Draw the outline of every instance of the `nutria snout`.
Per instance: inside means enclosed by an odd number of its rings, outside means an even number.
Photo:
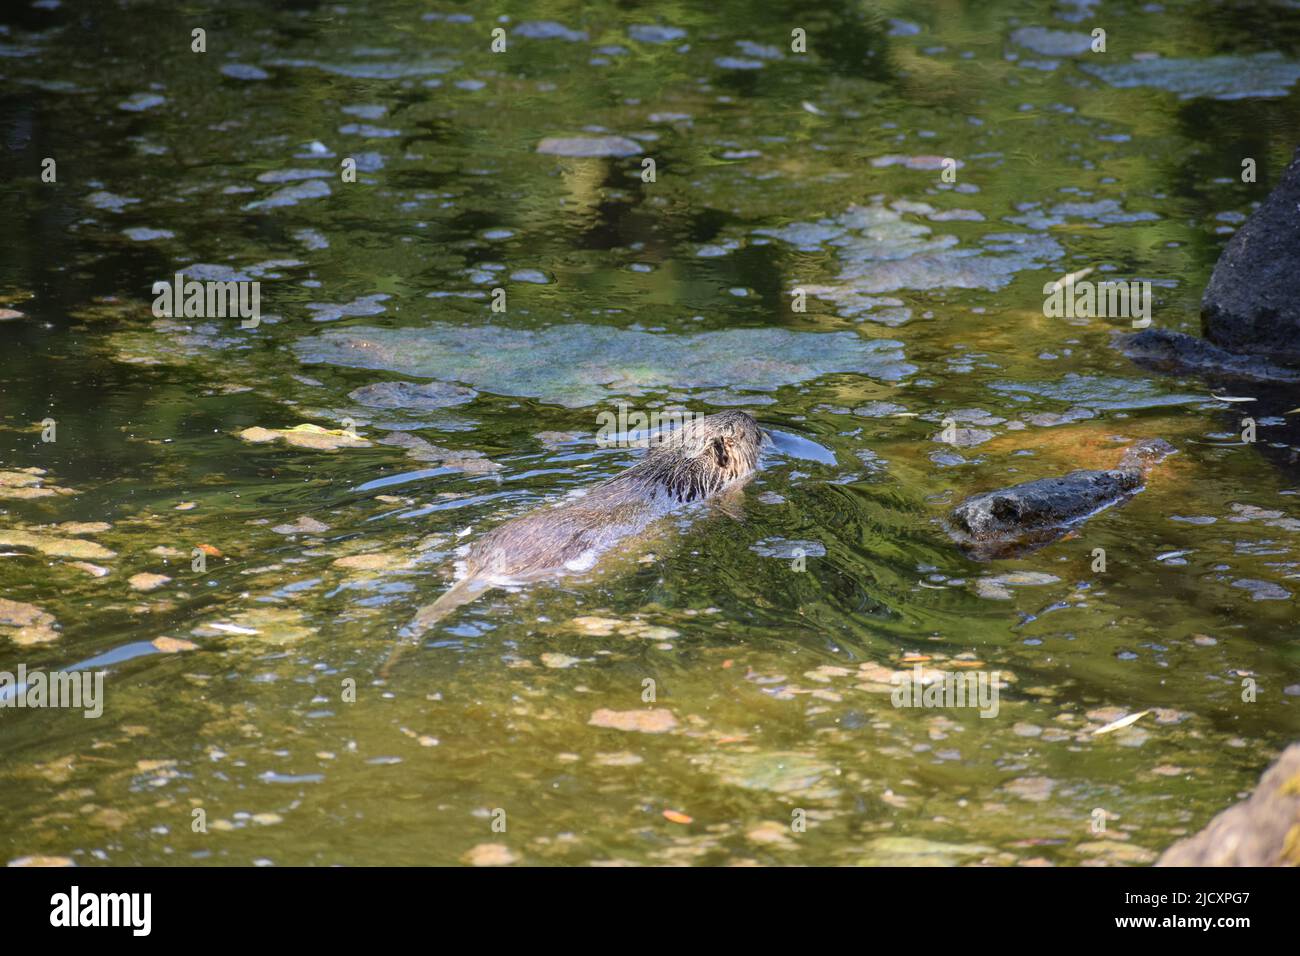
[[[422,608],[404,631],[411,637],[418,636],[453,609],[472,600],[488,588],[591,569],[603,553],[625,539],[646,529],[651,522],[687,504],[707,499],[743,485],[754,473],[766,435],[751,415],[737,409],[692,419],[677,429],[654,436],[642,461],[596,486],[579,497],[557,505],[542,507],[498,526],[470,546],[460,580],[432,604]]]

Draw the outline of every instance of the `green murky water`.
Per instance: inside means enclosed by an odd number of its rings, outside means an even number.
[[[0,275],[0,382],[0,668],[106,668],[104,712],[0,709],[0,857],[63,856],[82,864],[761,863],[1141,863],[1233,801],[1299,728],[1300,485],[1283,406],[1260,416],[1257,445],[1236,442],[1241,406],[1212,400],[1204,383],[1143,374],[1107,345],[1124,320],[1044,318],[1042,284],[1087,266],[1155,283],[1155,325],[1196,331],[1198,298],[1220,248],[1300,143],[1300,15],[1285,5],[1059,3],[590,4],[295,3],[279,13],[241,2],[179,15],[170,4],[65,4],[7,9],[0,30],[5,225]],[[486,597],[460,611],[379,681],[397,627],[443,588],[459,538],[621,469],[636,452],[596,446],[597,416],[622,400],[639,409],[749,407],[768,426],[819,444],[835,457],[770,454],[738,520],[716,512],[689,513],[598,577]],[[1136,437],[1164,437],[1180,449],[1132,503],[1094,518],[1078,535],[1016,561],[978,565],[955,551],[938,519],[966,494],[1081,467],[1109,467]],[[999,714],[891,706],[890,675],[924,657],[927,668],[1003,672]],[[191,278],[259,280],[263,320],[154,318],[151,286],[182,270]],[[561,157],[543,139],[593,137],[615,157]],[[1143,709],[1136,724],[1102,736],[1091,731]],[[308,423],[342,435],[266,434]],[[1242,157],[1258,161],[1259,183],[1240,182]],[[1107,29],[1107,52],[1087,49],[1093,27]],[[955,183],[942,180],[940,158],[960,160]],[[496,25],[510,34],[505,54],[489,49]],[[207,29],[207,52],[190,52],[193,28]],[[806,30],[808,54],[791,52],[792,29]],[[56,159],[57,182],[41,183],[43,158]],[[945,417],[965,431],[941,442]]]

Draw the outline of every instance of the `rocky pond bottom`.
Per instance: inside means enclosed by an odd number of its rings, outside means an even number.
[[[58,8],[0,25],[4,72],[39,108],[0,104],[8,129],[42,128],[28,146],[16,134],[1,187],[23,255],[0,258],[0,861],[89,865],[574,864],[1146,865],[1240,799],[1300,729],[1300,447],[1291,374],[1220,341],[1198,344],[1200,299],[1218,255],[1282,174],[1300,137],[1292,91],[1300,25],[1280,14],[1265,40],[1180,3],[1108,13],[1112,37],[1143,38],[1093,61],[1084,7],[1046,2],[974,11],[958,25],[941,5],[893,3],[879,22],[832,4],[809,7],[810,58],[787,52],[784,14],[743,4],[658,17],[606,3],[510,21],[512,60],[488,50],[489,17],[467,8],[372,1],[317,15],[234,11],[220,54],[166,58],[142,80],[129,52],[189,31],[106,7],[94,24],[111,60],[95,61]],[[630,467],[642,452],[606,440],[638,427],[633,414],[747,410],[775,435],[741,500],[683,510],[591,574],[481,597],[444,620],[380,678],[399,628],[447,587],[457,550],[496,525]],[[1151,330],[1123,318],[1047,314],[1044,287],[1087,270],[1154,288]],[[261,322],[154,313],[152,285],[180,273],[200,281],[260,282]],[[104,676],[101,693],[75,707],[8,707],[49,671]],[[1016,514],[1035,516],[1043,532],[1004,551],[953,540],[953,514],[998,543]],[[29,181],[48,144],[77,144],[54,189]],[[1251,129],[1259,182],[1242,181],[1240,129]],[[1061,488],[1089,490],[1091,505],[1060,504]],[[642,156],[659,158],[657,181],[642,179]]]

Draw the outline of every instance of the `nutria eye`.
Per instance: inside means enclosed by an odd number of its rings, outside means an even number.
[[[729,457],[726,445],[723,439],[719,437],[714,439],[712,443],[712,449],[716,464],[720,468],[727,468],[729,461]]]

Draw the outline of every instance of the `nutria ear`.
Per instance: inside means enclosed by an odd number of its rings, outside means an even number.
[[[712,450],[717,466],[722,469],[727,469],[729,462],[729,454],[724,439],[720,437],[713,439],[712,446]]]

